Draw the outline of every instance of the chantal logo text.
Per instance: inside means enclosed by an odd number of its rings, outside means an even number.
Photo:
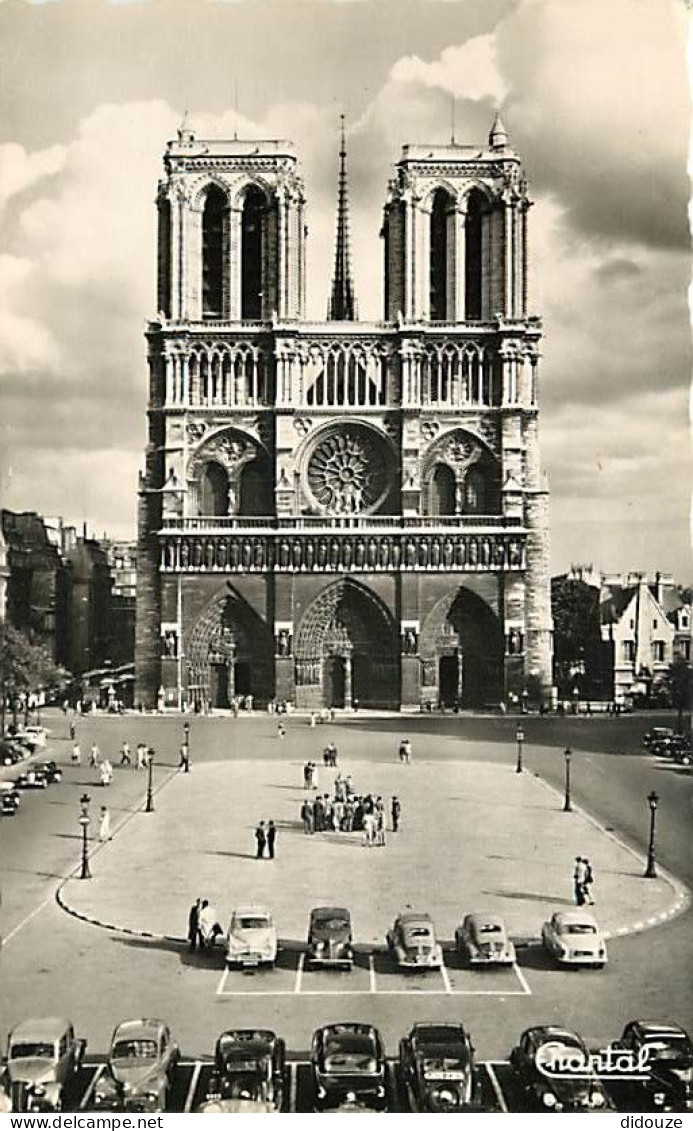
[[[577,1047],[572,1047],[559,1043],[548,1043],[539,1050],[536,1060],[537,1067],[545,1076],[555,1079],[595,1079],[644,1080],[649,1077],[649,1050],[645,1046],[637,1052],[628,1049],[608,1048],[595,1052],[586,1052]]]

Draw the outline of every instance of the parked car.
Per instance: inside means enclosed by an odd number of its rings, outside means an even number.
[[[473,1080],[474,1050],[469,1036],[462,1024],[416,1024],[400,1044],[399,1061],[402,1079],[410,1097],[413,1110],[424,1112],[450,1112],[462,1110],[471,1104],[473,1099]]]
[[[316,1110],[324,1111],[336,1108],[347,1101],[382,1111],[387,1107],[386,1085],[386,1068],[384,1046],[378,1030],[371,1025],[355,1023],[341,1023],[326,1026],[317,1030],[312,1039],[311,1060]]]
[[[285,1042],[272,1031],[261,1029],[237,1029],[223,1032],[217,1040],[214,1061],[214,1070],[209,1082],[206,1100],[198,1110],[202,1113],[210,1114],[222,1112],[280,1112],[283,1106],[285,1091]]]
[[[569,911],[557,911],[542,927],[542,943],[547,952],[553,956],[557,962],[563,965],[588,966],[599,969],[603,968],[608,959],[606,943],[593,915],[580,908]]]
[[[113,1033],[105,1072],[98,1079],[93,1092],[93,1104],[95,1108],[119,1111],[164,1111],[180,1054],[179,1049],[164,1021],[156,1019],[135,1019],[121,1022]]]
[[[309,922],[306,955],[306,962],[312,966],[331,966],[352,970],[354,961],[352,924],[349,910],[342,907],[319,907],[311,910]]]
[[[16,739],[31,745],[34,749],[46,747],[48,738],[51,732],[42,726],[30,725],[19,729],[16,734]]]
[[[524,1031],[517,1046],[511,1052],[510,1063],[518,1083],[531,1106],[542,1112],[606,1111],[613,1108],[612,1102],[590,1064],[588,1051],[581,1037],[572,1031],[555,1025],[533,1027]]]
[[[387,944],[398,966],[403,969],[439,969],[443,962],[442,947],[437,943],[433,921],[429,914],[410,911],[399,914],[386,938]]]
[[[675,734],[674,730],[669,727],[653,727],[643,735],[643,745],[654,754],[657,750],[666,748]]]
[[[690,766],[693,762],[693,744],[690,735],[676,735],[670,744],[668,750],[668,756],[675,762],[684,766]]]
[[[626,1025],[620,1039],[611,1048],[630,1050],[637,1056],[646,1054],[649,1073],[645,1086],[655,1105],[663,1110],[680,1111],[693,1110],[693,1043],[689,1034],[680,1025],[650,1020],[633,1020]]]
[[[26,758],[28,751],[13,741],[3,740],[0,746],[0,758],[5,766],[15,765],[21,762]]]
[[[9,781],[0,781],[0,809],[3,815],[14,815],[20,804],[21,794],[14,783]]]
[[[455,942],[458,953],[465,958],[471,966],[484,966],[513,965],[517,959],[514,945],[508,936],[504,922],[500,916],[490,913],[471,913],[466,915],[462,923],[455,931]]]
[[[34,764],[33,768],[46,776],[48,784],[54,784],[62,782],[63,773],[62,769],[54,760],[50,760],[40,763]]]
[[[45,771],[38,766],[28,765],[21,772],[15,780],[15,785],[17,789],[46,789],[49,784],[49,778]]]
[[[233,910],[226,942],[226,961],[228,966],[240,965],[245,966],[274,965],[277,956],[278,946],[277,932],[271,913],[267,908],[259,906],[244,906]]]
[[[6,1090],[10,1094],[13,1111],[24,1111],[29,1105],[32,1110],[58,1111],[62,1109],[64,1088],[79,1068],[83,1059],[86,1041],[76,1038],[73,1025],[69,1020],[60,1017],[30,1018],[18,1024],[9,1034],[5,1072]]]

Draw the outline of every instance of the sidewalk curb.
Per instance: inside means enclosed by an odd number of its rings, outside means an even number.
[[[604,933],[605,940],[621,938],[641,933],[670,921],[682,914],[691,904],[692,893],[688,887],[663,867],[658,865],[658,877],[666,883],[673,893],[674,901],[667,910]],[[572,810],[597,829],[605,836],[631,855],[644,868],[647,862],[645,855],[626,840],[611,830],[580,805],[572,802]],[[547,781],[535,770],[530,770],[535,779],[548,791],[563,802],[564,792]]]

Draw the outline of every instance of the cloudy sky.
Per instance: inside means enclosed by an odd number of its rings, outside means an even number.
[[[456,139],[479,144],[499,105],[513,144],[524,159],[536,205],[531,214],[532,300],[546,327],[541,389],[543,456],[552,489],[553,567],[557,572],[573,561],[593,562],[602,569],[663,568],[691,582],[689,507],[691,476],[687,403],[691,358],[686,290],[690,274],[686,163],[689,112],[685,54],[687,24],[681,0],[45,0],[0,0],[0,441],[4,506],[66,516],[118,536],[134,535],[136,482],[145,438],[144,320],[155,312],[155,190],[163,148],[187,107],[200,136],[226,136],[235,129],[234,84],[238,90],[240,136],[292,138],[300,151],[310,204],[310,315],[324,317],[333,245],[338,114],[347,113],[354,270],[361,317],[381,317],[380,219],[389,170],[403,143],[449,140],[451,94],[457,96]]]

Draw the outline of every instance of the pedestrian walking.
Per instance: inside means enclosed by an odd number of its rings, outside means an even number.
[[[146,764],[147,748],[145,744],[140,742],[137,746],[137,750],[136,770],[142,770],[146,769]]]
[[[305,835],[310,835],[314,832],[313,821],[313,806],[310,800],[306,799],[301,808],[301,818],[303,822],[303,827]]]
[[[255,831],[256,847],[256,859],[263,859],[267,841],[266,832],[264,821],[261,820],[257,826]]]
[[[106,759],[100,764],[100,779],[101,785],[105,787],[110,786],[113,776],[113,769],[111,763]]]
[[[275,859],[275,845],[277,829],[273,820],[270,820],[268,824],[266,837],[268,853],[270,859]]]
[[[76,725],[74,721],[75,720],[71,720],[69,726],[69,734],[70,740],[74,742],[76,733]]]
[[[319,782],[318,765],[314,761],[310,763],[311,767],[311,788],[318,789]]]
[[[401,814],[401,804],[397,796],[393,796],[391,804],[392,829],[395,833],[399,831]]]
[[[180,747],[179,767],[184,773],[188,773],[190,769],[190,762],[189,745],[186,739],[184,740]]]
[[[586,900],[585,883],[587,872],[586,864],[581,856],[576,857],[573,879],[574,879],[574,889],[575,901],[577,906],[583,906]]]
[[[71,760],[73,765],[81,765],[81,751],[80,746],[78,742],[74,742],[71,755]]]
[[[316,726],[317,722],[317,717],[315,711],[311,711],[310,716],[310,726],[313,730]]]
[[[98,763],[100,759],[100,753],[98,745],[94,742],[91,746],[90,750],[89,759],[89,763],[90,767],[94,768]]]
[[[189,952],[194,953],[200,941],[199,936],[199,920],[201,904],[199,897],[189,910],[188,923],[188,934]]]
[[[409,764],[411,756],[411,741],[407,738],[403,738],[400,743],[399,748],[399,759],[402,764]]]
[[[279,740],[284,740],[286,733],[286,729],[284,723],[280,721],[277,727],[277,736]]]
[[[374,817],[375,821],[375,842],[377,846],[386,846],[385,815],[384,806],[376,809]]]
[[[593,906],[594,902],[591,889],[594,881],[594,873],[590,862],[588,858],[583,858],[583,862],[585,869],[585,874],[583,882],[583,889],[586,902]]]
[[[310,789],[312,784],[312,776],[311,763],[306,761],[303,768],[303,779],[304,789]]]
[[[103,804],[100,808],[99,839],[102,843],[110,840],[111,836],[110,819],[110,814],[107,806]]]
[[[131,753],[129,745],[127,741],[123,741],[121,748],[120,766],[125,764],[132,765]]]

